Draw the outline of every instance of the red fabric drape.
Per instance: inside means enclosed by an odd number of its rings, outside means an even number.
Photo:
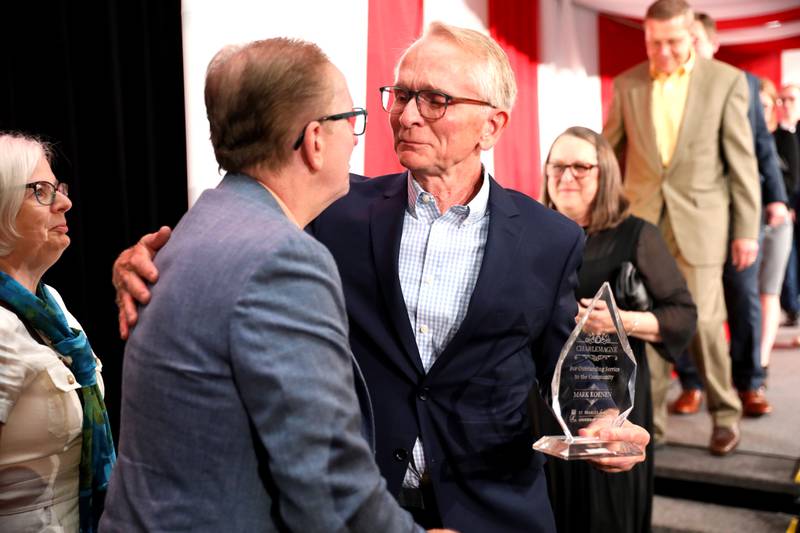
[[[515,74],[518,87],[518,97],[509,123],[502,137],[494,149],[495,176],[503,186],[515,189],[536,198],[540,197],[541,179],[541,166],[539,152],[537,68],[539,61],[539,0],[488,0],[488,23],[491,36],[501,45],[507,54]]]
[[[732,64],[738,67],[751,72],[760,77],[766,77],[772,80],[776,86],[780,86],[782,76],[781,65],[781,55],[784,50],[793,49],[800,49],[800,36],[778,40],[721,47],[716,57],[721,60]]]
[[[800,7],[783,11],[762,14],[756,16],[733,19],[723,20],[716,21],[718,30],[723,30],[749,28],[760,26],[770,22],[777,21],[783,23],[800,19]]]
[[[606,119],[613,95],[613,78],[631,67],[647,59],[644,43],[644,34],[641,21],[603,14],[598,14],[598,30],[599,70],[601,82],[602,114],[604,123]]]
[[[401,2],[387,2],[380,0],[370,0],[368,18],[367,96],[368,126],[365,142],[365,175],[376,176],[402,170],[394,151],[391,130],[389,126],[388,115],[381,109],[379,87],[392,84],[394,80],[394,67],[402,51],[419,36],[422,30],[423,18],[422,0],[416,0]]]

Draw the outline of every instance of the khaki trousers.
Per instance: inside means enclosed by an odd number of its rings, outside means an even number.
[[[704,383],[708,408],[715,426],[730,428],[741,418],[742,406],[732,382],[731,360],[723,326],[726,315],[722,278],[723,264],[698,266],[689,264],[681,254],[674,237],[666,212],[659,225],[667,245],[687,283],[688,288],[696,304],[698,315],[697,331],[689,347],[690,354]],[[648,362],[650,366],[654,413],[654,431],[656,440],[662,440],[666,432],[667,412],[666,397],[670,381],[671,365],[659,357],[652,348],[648,348]]]

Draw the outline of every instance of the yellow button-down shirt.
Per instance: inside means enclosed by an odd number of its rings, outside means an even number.
[[[695,63],[695,54],[692,50],[688,59],[684,64],[670,75],[650,71],[653,78],[652,91],[652,117],[657,143],[663,166],[668,166],[673,155],[676,145],[687,96],[691,72]]]

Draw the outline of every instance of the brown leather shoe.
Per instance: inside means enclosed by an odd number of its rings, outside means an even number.
[[[749,417],[759,417],[769,413],[772,411],[772,407],[766,398],[764,388],[760,388],[742,391],[739,392],[739,396],[742,402],[743,410],[744,414]]]
[[[670,411],[675,414],[679,414],[683,415],[690,414],[698,413],[702,400],[702,391],[698,389],[687,389],[682,391],[677,400],[670,405]]]
[[[740,433],[737,425],[730,428],[720,427],[714,427],[709,446],[709,450],[713,455],[720,456],[726,455],[736,448],[740,440]]]

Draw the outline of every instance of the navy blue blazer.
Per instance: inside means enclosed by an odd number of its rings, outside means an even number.
[[[364,181],[354,175],[350,193],[327,209],[313,224],[314,235],[331,250],[342,276],[353,352],[365,375],[372,399],[375,421],[377,462],[392,494],[398,494],[416,437],[420,434],[443,525],[464,532],[553,532],[555,528],[542,468],[544,457],[530,448],[533,438],[527,400],[537,382],[548,389],[556,359],[573,326],[577,307],[574,292],[585,238],[578,225],[519,192],[504,189],[492,179],[489,198],[490,226],[482,265],[465,319],[454,338],[426,374],[422,366],[399,283],[398,256],[408,192],[405,172]]]
[[[757,159],[761,185],[762,197],[762,206],[777,201],[788,203],[788,198],[779,165],[777,151],[773,137],[767,128],[759,96],[760,90],[760,83],[758,77],[745,70],[745,74],[750,94],[748,110],[748,118],[753,133],[755,153]]]

